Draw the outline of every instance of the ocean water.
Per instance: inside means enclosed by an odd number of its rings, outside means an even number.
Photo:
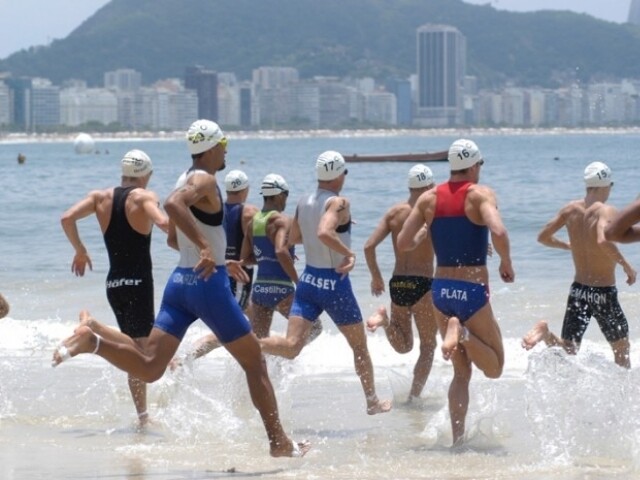
[[[152,425],[142,433],[134,429],[134,412],[124,375],[99,357],[83,355],[52,369],[49,362],[56,345],[73,330],[80,309],[86,308],[108,324],[116,325],[103,292],[108,260],[96,220],[92,217],[80,222],[80,232],[93,260],[93,270],[80,279],[69,271],[73,253],[58,222],[62,212],[92,189],[111,187],[119,181],[119,157],[132,147],[146,150],[155,164],[150,187],[164,199],[190,161],[182,141],[173,139],[98,140],[96,155],[75,155],[72,141],[0,141],[0,177],[5,185],[0,196],[1,240],[0,289],[12,306],[8,317],[0,321],[0,479],[64,478],[197,479],[205,478],[378,479],[430,478],[434,479],[511,478],[592,479],[640,477],[639,346],[640,286],[627,286],[622,271],[617,272],[620,300],[630,324],[632,370],[624,372],[613,364],[611,352],[595,323],[589,327],[581,352],[574,358],[541,346],[525,353],[519,339],[538,319],[547,318],[554,332],[560,329],[573,269],[569,252],[547,249],[536,242],[537,232],[566,201],[583,196],[582,171],[590,161],[602,160],[612,168],[615,182],[609,203],[621,208],[640,194],[637,152],[640,132],[488,132],[329,134],[312,136],[230,135],[226,169],[241,168],[249,175],[252,187],[249,202],[260,206],[259,185],[264,174],[283,174],[291,188],[287,213],[292,214],[297,197],[314,188],[314,159],[327,148],[347,153],[411,152],[443,150],[459,135],[475,139],[485,158],[481,181],[494,187],[510,235],[516,282],[504,285],[497,274],[498,258],[490,259],[492,303],[502,329],[506,350],[505,374],[498,380],[487,380],[476,370],[473,376],[465,446],[452,450],[446,391],[453,371],[437,350],[433,369],[420,403],[404,406],[417,353],[396,354],[381,331],[368,336],[379,396],[395,400],[392,413],[369,417],[348,347],[327,317],[323,317],[324,333],[294,361],[267,358],[285,428],[296,439],[308,438],[314,446],[304,459],[271,459],[260,419],[250,403],[242,373],[222,349],[165,377],[148,388]],[[407,197],[406,178],[411,163],[351,164],[343,193],[352,200],[353,247],[360,255],[351,279],[365,318],[389,297],[372,298],[361,247],[387,208]],[[152,245],[157,304],[177,257],[155,230]],[[387,280],[393,264],[390,240],[378,247],[378,258]],[[198,321],[189,331],[180,349],[185,350],[206,330]],[[640,244],[620,247],[632,264],[640,269]],[[446,162],[429,164],[439,182],[448,178]],[[272,330],[283,333],[287,321],[276,315]],[[27,156],[24,165],[16,163],[18,152]]]

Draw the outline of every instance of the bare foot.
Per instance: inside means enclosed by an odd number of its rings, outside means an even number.
[[[96,336],[89,327],[82,325],[75,330],[74,334],[63,341],[61,346],[54,352],[52,360],[52,366],[55,367],[64,361],[81,353],[96,353],[99,343],[99,337]]]
[[[522,347],[529,351],[531,349],[541,341],[545,339],[549,333],[548,324],[545,320],[541,320],[524,336],[521,343]]]
[[[93,323],[96,319],[90,314],[88,310],[81,310],[79,314],[79,325],[82,326],[86,326],[93,330]]]
[[[382,401],[378,400],[376,396],[376,399],[372,401],[367,401],[367,414],[372,415],[389,412],[392,408],[392,404],[390,400],[386,400]]]
[[[370,332],[374,332],[377,328],[381,327],[385,328],[389,326],[390,322],[387,312],[386,307],[382,306],[377,309],[377,311],[366,321],[367,328]]]
[[[448,321],[445,336],[441,348],[444,360],[449,360],[460,342],[464,334],[464,328],[457,317],[451,317]]]
[[[289,445],[286,445],[284,449],[279,448],[272,448],[270,453],[272,457],[303,457],[311,448],[311,443],[305,440],[296,443],[289,440]]]

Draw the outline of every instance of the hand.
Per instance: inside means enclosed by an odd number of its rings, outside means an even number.
[[[341,262],[336,269],[336,272],[342,274],[342,279],[354,268],[355,264],[355,254],[351,254],[346,256],[345,256]]]
[[[384,293],[385,289],[385,285],[383,279],[380,277],[376,278],[373,278],[371,282],[371,294],[377,297],[381,296]]]
[[[515,278],[515,273],[510,262],[501,261],[499,268],[500,278],[506,283],[510,283],[514,282]]]
[[[195,264],[194,271],[198,274],[199,278],[203,278],[204,280],[208,280],[216,271],[215,265],[215,260],[213,256],[209,247],[200,250],[200,259],[196,265]]]
[[[90,258],[87,253],[76,253],[72,262],[71,271],[77,276],[84,276],[85,271],[87,264],[92,271],[92,263]]]
[[[424,241],[428,236],[429,232],[429,227],[426,223],[416,234],[414,237],[414,242],[417,246],[418,245]]]
[[[238,282],[243,283],[249,283],[251,279],[247,273],[242,267],[242,262],[235,260],[227,260],[226,263],[229,275],[233,278]]]
[[[637,272],[629,265],[624,268],[625,273],[627,276],[627,282],[625,282],[629,285],[633,285],[636,282],[636,278]]]

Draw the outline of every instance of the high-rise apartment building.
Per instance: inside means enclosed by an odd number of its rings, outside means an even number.
[[[5,81],[12,93],[13,113],[10,123],[25,129],[25,131],[31,131],[32,127],[32,97],[31,93],[32,87],[32,78],[26,77],[8,77]]]
[[[8,86],[0,79],[0,126],[12,124],[12,105],[11,100],[12,96]]]
[[[31,123],[33,128],[38,129],[58,126],[60,123],[60,87],[53,85],[48,79],[34,79],[32,82],[31,97]]]
[[[426,24],[417,29],[417,47],[418,101],[415,122],[420,126],[446,127],[460,124],[463,110],[463,83],[466,73],[466,39],[458,29],[452,26],[444,25]]]
[[[104,87],[118,91],[136,91],[140,89],[142,84],[142,76],[140,72],[132,69],[117,69],[117,70],[105,72],[104,77]]]
[[[251,83],[247,82],[243,82],[240,86],[240,92],[239,90],[240,100],[240,126],[245,127],[252,127],[252,87]]]
[[[192,66],[185,69],[185,88],[195,90],[198,97],[198,117],[202,119],[206,119],[214,121],[218,121],[218,77],[217,72],[208,70],[201,66]]]
[[[397,122],[398,126],[408,126],[412,124],[413,120],[413,104],[411,92],[411,83],[409,79],[394,79],[387,83],[387,90],[394,94],[396,98]]]
[[[252,79],[254,86],[258,89],[279,89],[288,87],[299,82],[299,74],[298,70],[292,67],[263,66],[255,69],[252,72]]]

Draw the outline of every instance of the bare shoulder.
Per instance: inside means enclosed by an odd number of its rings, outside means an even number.
[[[585,212],[586,206],[584,200],[580,199],[571,201],[564,205],[560,211],[560,213],[565,215],[579,213],[581,214]]]
[[[402,202],[394,205],[388,209],[385,215],[389,218],[394,218],[409,214],[412,208],[410,204],[406,202]]]
[[[437,195],[437,189],[433,188],[421,194],[417,201],[416,205],[423,205],[433,203],[436,201]]]
[[[336,196],[330,198],[326,203],[327,209],[331,208],[336,209],[340,211],[346,209],[350,208],[350,203],[348,198],[343,196],[336,195]]]
[[[96,203],[100,203],[106,201],[111,201],[113,197],[114,188],[109,188],[105,189],[99,189],[93,190],[88,193],[87,197],[92,199]]]
[[[131,191],[130,197],[137,203],[142,203],[148,201],[158,201],[158,195],[153,191],[142,188],[137,188]]]
[[[610,219],[616,214],[618,210],[614,206],[601,202],[596,202],[590,206],[588,210],[594,212],[592,213],[600,218]]]
[[[268,224],[278,228],[283,227],[287,227],[290,223],[291,219],[287,215],[282,212],[275,212],[270,216],[268,220]]]
[[[115,187],[111,187],[111,188],[100,189],[96,189],[89,192],[88,196],[92,196],[97,198],[112,197],[115,189]]]
[[[474,184],[469,187],[468,191],[470,195],[475,196],[479,198],[489,198],[494,199],[496,196],[495,192],[492,188],[487,185],[481,184]]]
[[[253,218],[258,211],[259,211],[258,207],[252,204],[245,203],[243,209],[243,215],[246,219],[246,217]]]
[[[217,180],[214,174],[209,173],[205,171],[198,170],[193,174],[189,176],[183,188],[195,188],[197,192],[201,193],[204,197],[214,193],[217,185]]]

